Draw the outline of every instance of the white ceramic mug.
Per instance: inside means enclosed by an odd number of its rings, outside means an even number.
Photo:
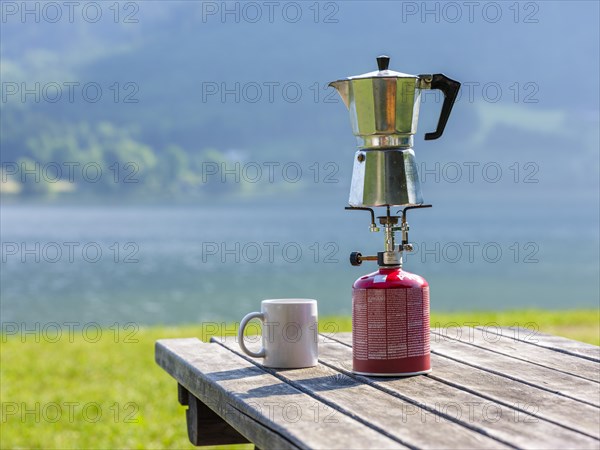
[[[318,361],[318,324],[317,301],[313,299],[271,299],[261,301],[261,312],[254,312],[246,315],[241,321],[238,333],[239,346],[248,355],[255,358],[264,358],[264,366],[274,368],[302,368],[316,366]],[[262,320],[262,347],[257,353],[248,349],[244,341],[244,330],[249,321],[255,318]]]

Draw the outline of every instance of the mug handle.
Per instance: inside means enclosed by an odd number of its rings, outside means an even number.
[[[257,312],[253,312],[248,314],[242,319],[238,332],[238,338],[239,344],[243,352],[252,357],[257,358],[261,358],[265,357],[265,350],[263,346],[258,352],[254,352],[248,349],[245,344],[244,339],[244,332],[245,328],[249,321],[255,318],[259,319],[264,323],[265,318],[263,313]]]

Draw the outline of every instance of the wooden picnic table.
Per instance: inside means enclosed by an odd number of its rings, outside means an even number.
[[[186,406],[188,437],[197,446],[252,442],[259,449],[322,448],[327,449],[400,448],[593,448],[600,449],[600,347],[520,328],[433,328],[431,335],[432,370],[431,374],[404,378],[385,378],[354,375],[351,371],[351,333],[320,335],[318,366],[313,368],[280,370],[264,368],[259,362],[241,353],[236,337],[213,338],[210,344],[194,338],[158,340],[156,344],[156,362],[178,382],[179,403]]]

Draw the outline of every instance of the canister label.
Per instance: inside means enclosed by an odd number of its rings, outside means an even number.
[[[361,289],[353,289],[353,357],[355,369],[362,372],[403,373],[424,371],[429,370],[430,336],[429,299],[429,287],[421,288]]]

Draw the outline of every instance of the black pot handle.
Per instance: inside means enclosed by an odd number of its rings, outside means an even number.
[[[444,95],[444,100],[438,122],[436,131],[425,134],[425,140],[432,140],[437,139],[442,136],[449,117],[458,94],[461,84],[460,82],[451,79],[442,74],[431,75],[431,85],[430,89],[436,89],[441,90]]]

